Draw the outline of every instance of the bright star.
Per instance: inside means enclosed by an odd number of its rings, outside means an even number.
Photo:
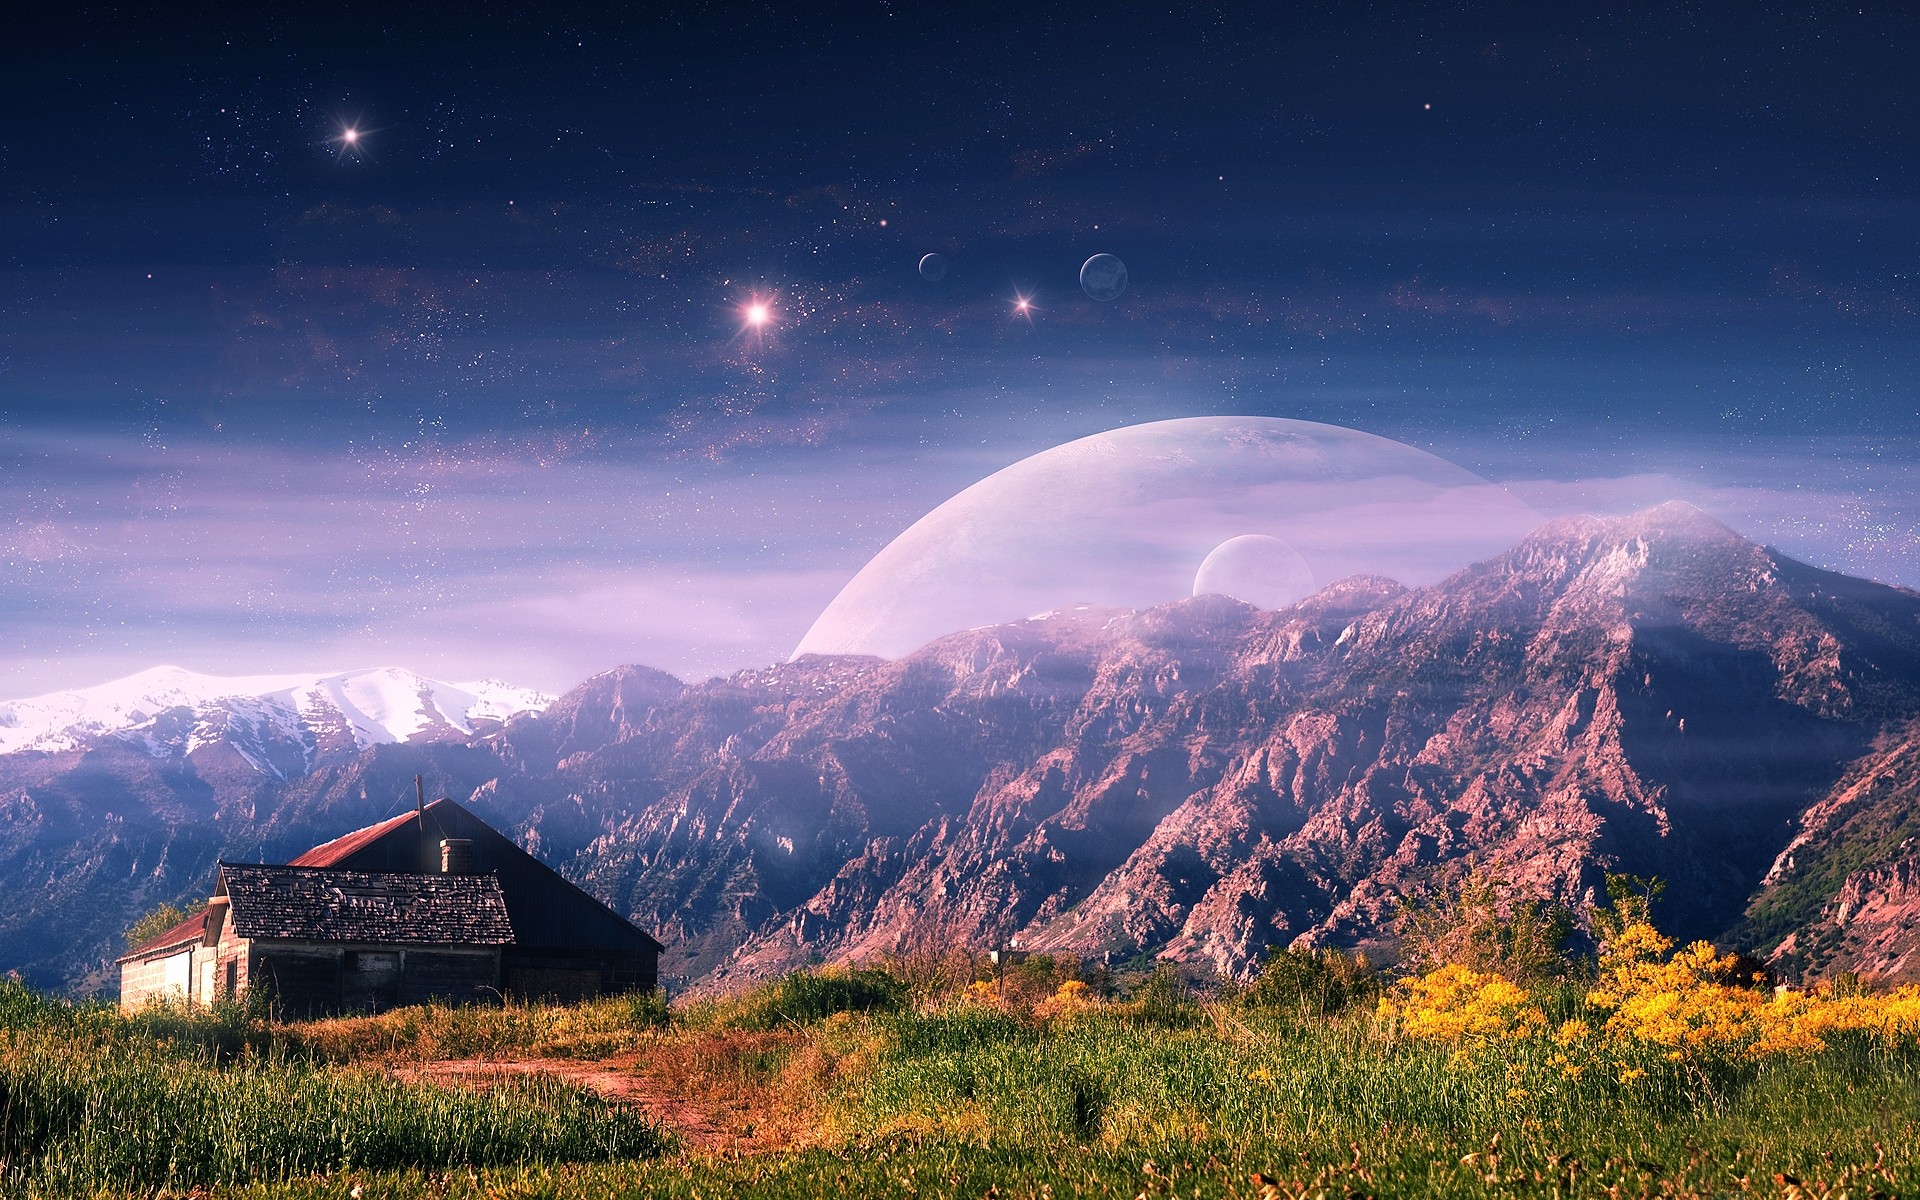
[[[362,129],[356,121],[341,120],[334,135],[328,139],[335,149],[337,158],[344,159],[349,157],[360,159],[365,157],[371,134],[378,131]]]
[[[736,311],[740,320],[742,334],[752,334],[758,337],[769,333],[775,323],[774,301],[755,294],[738,303]]]
[[[1012,305],[1012,317],[1025,319],[1031,322],[1035,307],[1031,295],[1016,292]]]

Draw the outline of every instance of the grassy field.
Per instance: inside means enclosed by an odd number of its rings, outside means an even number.
[[[183,1194],[197,1188],[239,1196],[615,1196],[1058,1197],[1545,1196],[1920,1196],[1920,994],[1777,993],[1727,979],[1727,961],[1653,940],[1573,978],[1515,982],[1454,964],[1390,984],[1332,956],[1280,959],[1262,987],[1195,1001],[1166,973],[1138,982],[1127,999],[1105,998],[1067,962],[1030,961],[1002,986],[965,983],[971,964],[945,972],[912,968],[800,974],[741,998],[666,1008],[654,999],[610,999],[576,1007],[424,1008],[286,1026],[228,1011],[194,1018],[158,1010],[126,1019],[104,1006],[67,1006],[0,984],[0,1187],[24,1195]]]

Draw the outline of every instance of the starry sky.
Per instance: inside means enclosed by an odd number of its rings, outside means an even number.
[[[911,522],[989,472],[1070,439],[1144,420],[1243,413],[1345,424],[1443,455],[1554,515],[1690,499],[1753,538],[1829,568],[1920,587],[1920,110],[1912,80],[1920,18],[1910,6],[1665,3],[1637,6],[1510,4],[1078,4],[158,6],[83,4],[14,21],[0,56],[0,564],[0,697],[87,685],[164,662],[219,674],[405,666],[448,680],[494,677],[557,690],[619,662],[644,662],[693,679],[783,659],[846,580]],[[1075,273],[1097,251],[1122,257],[1131,283],[1109,304],[1082,294]],[[936,285],[914,269],[932,251],[952,267]]]

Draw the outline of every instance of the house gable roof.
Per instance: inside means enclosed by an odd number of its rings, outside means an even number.
[[[515,939],[498,879],[490,875],[430,875],[415,873],[381,873],[305,867],[221,863],[219,891],[227,897],[235,934],[240,937],[314,941],[419,944],[507,945]]]
[[[440,839],[463,838],[473,841],[480,869],[497,877],[504,895],[517,950],[594,951],[633,954],[660,951],[660,943],[454,801],[444,798],[312,848],[291,861],[290,865],[381,872],[438,872]]]

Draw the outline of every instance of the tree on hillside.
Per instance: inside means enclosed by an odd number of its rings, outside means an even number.
[[[169,903],[162,903],[138,918],[126,931],[123,936],[128,949],[133,949],[156,937],[184,921],[205,911],[207,906],[203,904],[191,909],[185,909]]]
[[[1421,974],[1452,963],[1480,973],[1499,974],[1522,986],[1565,975],[1571,965],[1566,946],[1575,929],[1573,914],[1566,907],[1520,893],[1492,868],[1473,866],[1451,881],[1443,881],[1423,897],[1403,899],[1395,923],[1405,964]]]

